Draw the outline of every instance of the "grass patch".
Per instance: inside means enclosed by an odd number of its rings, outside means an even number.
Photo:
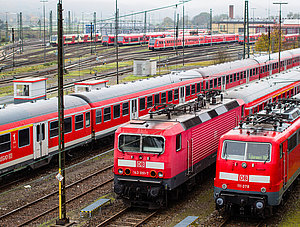
[[[30,72],[44,69],[48,68],[50,66],[56,65],[57,63],[57,61],[52,61],[54,62],[50,62],[43,64],[36,65],[32,66],[28,66],[24,67],[16,68],[14,70],[8,71],[1,73],[0,74],[0,78],[4,78],[6,76],[12,76],[17,74],[21,74],[26,72]]]
[[[13,95],[13,86],[4,86],[6,87],[2,87],[0,90],[0,97],[11,95]]]

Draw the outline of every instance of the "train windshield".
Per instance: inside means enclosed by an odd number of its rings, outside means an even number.
[[[123,152],[135,152],[152,153],[156,153],[160,154],[163,153],[164,149],[164,142],[165,144],[164,138],[159,136],[131,135],[125,135],[123,134],[119,136],[119,149]]]
[[[149,42],[149,45],[154,45],[155,41],[155,38],[151,38]]]
[[[223,145],[222,156],[223,159],[247,161],[269,162],[271,157],[271,144],[267,143],[244,142],[242,142],[244,141],[224,141]]]
[[[57,36],[51,36],[51,41],[56,41],[57,40]]]

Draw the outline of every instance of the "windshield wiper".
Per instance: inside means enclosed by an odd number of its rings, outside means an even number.
[[[269,152],[266,160],[265,158],[264,164],[267,163],[265,162],[269,160],[269,155],[270,157]]]

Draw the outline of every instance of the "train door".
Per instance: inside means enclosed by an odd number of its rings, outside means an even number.
[[[250,78],[249,80],[250,74],[249,70],[246,70],[246,83],[249,83]]]
[[[225,91],[226,89],[226,81],[225,76],[222,76],[222,83],[221,87],[222,91]]]
[[[131,102],[131,110],[130,108],[131,112],[130,114],[131,118],[129,119],[133,119],[138,118],[138,110],[137,105],[138,107],[138,103],[137,99],[132,99]]]
[[[181,87],[180,88],[180,96],[179,103],[184,103],[185,101],[185,87],[183,86]]]
[[[33,129],[34,151],[34,159],[35,159],[48,155],[48,126],[47,122],[42,122],[34,124]]]

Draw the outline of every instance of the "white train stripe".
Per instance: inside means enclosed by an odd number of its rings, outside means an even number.
[[[128,160],[118,159],[118,166],[129,167],[136,167],[136,161],[134,160]]]
[[[254,175],[249,175],[249,182],[264,183],[270,183],[270,176]]]
[[[229,180],[238,181],[238,174],[231,173],[221,172],[220,171],[219,178],[222,179]]]
[[[160,162],[148,162],[147,160],[146,164],[146,168],[157,169],[164,169],[164,163]]]

